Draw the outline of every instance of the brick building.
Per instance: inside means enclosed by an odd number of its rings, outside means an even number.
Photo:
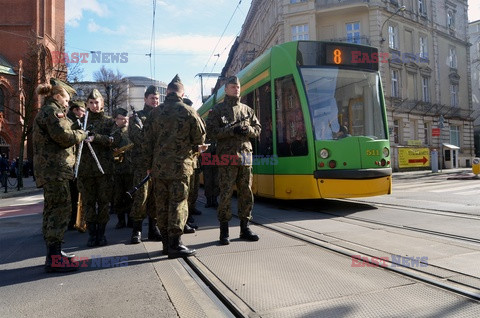
[[[52,65],[51,51],[62,51],[64,46],[65,20],[65,0],[0,0],[0,138],[0,152],[7,154],[10,159],[21,156],[22,130],[25,122],[28,126],[40,105],[33,91],[38,83],[45,82],[52,76],[65,77],[66,73],[65,65]],[[32,157],[27,135],[25,152],[23,154],[24,159]]]

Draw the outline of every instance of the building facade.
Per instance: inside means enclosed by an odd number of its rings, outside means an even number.
[[[470,166],[474,155],[473,124],[473,112],[471,95],[470,64],[461,61],[469,61],[467,0],[341,0],[283,0],[279,1],[253,1],[240,34],[230,52],[229,58],[222,72],[223,78],[235,74],[273,45],[295,40],[314,40],[351,42],[377,47],[381,54],[380,69],[385,96],[392,148],[392,163],[395,170],[404,168],[398,159],[398,152],[404,148],[420,148],[437,151],[439,160],[445,168],[463,167]],[[429,163],[423,168],[430,168]]]
[[[6,153],[10,160],[17,157],[21,156],[22,130],[25,123],[28,125],[40,105],[34,91],[37,84],[48,81],[50,77],[54,75],[61,78],[66,76],[66,70],[65,65],[53,64],[51,51],[60,51],[64,48],[65,0],[0,0],[0,138],[0,152]],[[23,155],[24,159],[32,158],[31,144],[29,146],[27,136]]]
[[[480,20],[469,23],[469,29],[470,43],[472,44],[470,48],[470,54],[472,86],[472,99],[474,123],[475,153],[476,157],[480,157]]]

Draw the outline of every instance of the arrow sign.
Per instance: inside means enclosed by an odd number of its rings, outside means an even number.
[[[422,163],[424,166],[428,160],[428,159],[424,157],[421,159],[409,159],[408,161],[409,165],[411,163]]]

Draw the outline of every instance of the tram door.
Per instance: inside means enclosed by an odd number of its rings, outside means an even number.
[[[272,114],[271,103],[271,87],[270,83],[266,83],[247,95],[245,100],[247,105],[251,105],[254,107],[255,113],[262,127],[260,137],[255,140],[252,140],[254,154],[253,159],[253,169],[254,173],[253,182],[253,193],[264,196],[274,196],[274,179],[273,174],[276,161],[273,155]]]

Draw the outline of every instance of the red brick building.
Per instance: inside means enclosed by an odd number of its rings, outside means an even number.
[[[52,65],[51,51],[63,51],[65,34],[65,0],[0,0],[0,138],[0,153],[5,153],[12,159],[20,156],[22,130],[25,122],[29,126],[40,105],[36,96],[33,92],[38,83],[46,82],[52,76],[66,77],[65,65]],[[28,143],[28,135],[25,150],[23,157],[31,159],[31,147]]]

